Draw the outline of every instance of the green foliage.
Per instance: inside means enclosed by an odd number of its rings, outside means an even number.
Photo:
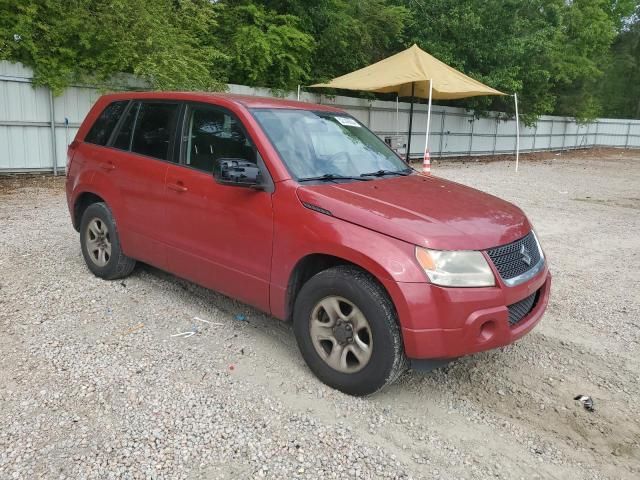
[[[315,81],[324,81],[368,65],[402,49],[404,25],[408,12],[406,8],[386,0],[266,0],[265,4],[281,13],[288,13],[298,16],[301,20],[302,28],[315,39],[315,49],[314,60],[311,66],[310,77]]]
[[[616,27],[621,21],[621,15],[628,14],[633,2],[609,0],[576,0],[569,2],[562,0],[470,0],[463,2],[455,0],[433,0],[427,1],[407,1],[414,19],[408,29],[408,37],[439,58],[479,80],[505,92],[518,92],[525,119],[532,123],[540,114],[555,113],[575,116],[580,119],[594,118],[600,111],[600,102],[593,89],[603,74],[601,65],[616,34]],[[513,112],[510,99],[485,97],[464,102],[468,106],[479,108],[492,108]]]
[[[273,88],[290,89],[308,80],[313,50],[313,37],[300,30],[298,17],[291,15],[281,15],[272,10],[268,10],[263,6],[248,3],[248,4],[221,6],[221,29],[217,36],[219,45],[227,52],[230,60],[228,68],[229,79],[233,82],[253,86],[268,86]]]
[[[212,4],[205,0],[110,0],[99,2],[88,0],[43,0],[18,3],[10,0],[0,0],[0,58],[20,61],[34,69],[36,85],[49,85],[57,93],[72,82],[89,80],[107,82],[111,76],[119,72],[132,73],[148,81],[153,88],[163,89],[207,90],[224,87],[219,79],[220,63],[225,58],[215,46],[201,44],[205,34],[215,26],[215,12]]]
[[[223,88],[226,82],[269,87],[281,91],[293,89],[298,85],[327,80],[373,63],[416,43],[446,63],[487,84],[508,93],[518,92],[525,121],[532,123],[539,115],[551,113],[569,115],[585,121],[603,113],[613,116],[640,116],[640,9],[637,0],[269,0],[57,0],[0,0],[0,58],[23,62],[34,69],[36,84],[50,86],[57,92],[75,81],[107,82],[115,73],[124,72],[142,77],[155,89],[209,90]],[[481,113],[490,108],[513,113],[511,97],[478,97],[456,103]]]
[[[611,5],[610,0],[576,0],[564,9],[564,22],[559,44],[554,57],[554,92],[558,98],[557,110],[580,119],[588,119],[596,117],[601,111],[601,104],[594,91],[597,82],[601,80],[603,73],[600,67],[616,35],[615,22],[608,10]]]
[[[597,91],[603,103],[603,115],[614,118],[640,118],[640,6],[638,6],[635,15],[626,19],[626,23],[622,26],[622,30],[616,39],[611,50],[611,54],[605,65],[605,75],[599,85]]]
[[[409,39],[444,62],[487,84],[507,93],[518,92],[523,111],[533,116],[552,111],[555,99],[549,90],[553,73],[550,64],[550,55],[553,51],[559,14],[557,6],[545,0],[522,1],[518,0],[471,0],[463,3],[453,0],[435,0],[427,2],[408,2],[412,9],[412,22],[409,26]],[[485,109],[490,107],[512,112],[514,102],[509,98],[480,97],[463,103],[471,108]]]

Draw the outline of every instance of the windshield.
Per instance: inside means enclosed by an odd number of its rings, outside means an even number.
[[[253,109],[252,113],[267,135],[292,174],[299,180],[336,179],[348,180],[363,177],[369,179],[386,175],[407,174],[411,170],[382,140],[352,117],[341,113],[286,109]]]

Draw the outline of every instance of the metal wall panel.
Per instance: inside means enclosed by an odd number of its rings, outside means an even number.
[[[1,61],[0,66],[0,173],[37,170],[50,171],[54,169],[50,102],[53,100],[56,166],[61,172],[65,166],[67,145],[74,137],[83,119],[101,93],[97,88],[79,85],[68,88],[61,96],[52,98],[47,88],[33,88],[31,83],[32,71],[22,65]],[[515,120],[498,120],[498,114],[491,114],[486,118],[475,119],[473,114],[463,109],[434,105],[432,111],[429,146],[432,156],[450,156],[510,154],[515,152]],[[578,124],[572,118],[541,116],[535,126],[520,125],[522,152],[581,148],[593,146],[640,147],[640,120],[599,119],[589,124]],[[410,104],[405,102],[377,101],[348,97],[323,95],[302,91],[300,97],[303,101],[332,105],[347,111],[382,137],[398,133],[407,137]],[[424,148],[427,116],[425,103],[415,103],[412,132],[411,156],[421,157]],[[280,91],[229,84],[229,92],[250,95],[283,96]],[[127,76],[122,76],[123,88],[143,88],[140,81]],[[297,99],[297,92],[284,93],[284,98]]]
[[[91,107],[100,96],[102,94],[95,89],[86,87],[71,87],[65,91],[64,95],[54,98],[55,121],[60,124],[64,123],[66,117],[71,124],[79,125]]]
[[[628,126],[627,137],[625,140],[625,146],[632,147],[640,147],[640,122],[636,123],[633,123]]]
[[[101,94],[98,89],[90,86],[70,86],[61,96],[53,98],[49,90],[41,87],[34,88],[31,82],[32,74],[31,70],[21,65],[2,61],[0,65],[0,172],[49,171],[54,170],[54,150],[52,130],[55,130],[55,149],[56,167],[62,170],[65,166],[67,145],[72,141],[82,121],[93,104]],[[140,82],[125,75],[121,79],[123,88],[140,88]],[[52,126],[52,116],[55,122]]]
[[[4,80],[0,80],[0,120],[5,121],[28,122],[35,122],[44,120],[48,120],[49,111],[48,90],[44,88],[33,89],[31,83]]]
[[[15,171],[51,169],[52,165],[51,154],[51,130],[45,128],[29,126],[4,126],[0,125],[0,170]]]

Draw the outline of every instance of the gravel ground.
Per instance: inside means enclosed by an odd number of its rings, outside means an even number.
[[[549,310],[539,327],[515,345],[459,360],[430,374],[410,372],[385,391],[365,399],[352,398],[323,386],[306,368],[298,352],[290,326],[222,296],[143,265],[124,281],[106,282],[93,277],[86,268],[65,205],[62,179],[0,179],[0,478],[168,478],[173,479],[302,478],[521,478],[638,479],[640,473],[640,153],[593,152],[555,155],[521,163],[518,176],[508,162],[435,163],[434,173],[493,193],[520,205],[535,223],[555,277]],[[594,397],[596,412],[590,413],[572,398],[579,393]],[[195,328],[197,333],[187,339],[171,335]]]

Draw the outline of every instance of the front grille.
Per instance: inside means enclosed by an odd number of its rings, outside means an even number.
[[[508,306],[508,313],[509,325],[512,327],[516,326],[518,323],[530,313],[537,303],[539,292],[539,290],[534,293],[520,301]]]
[[[486,251],[503,279],[508,280],[518,276],[526,272],[535,266],[540,261],[540,251],[534,234],[531,231],[528,235],[517,241],[501,246]]]

